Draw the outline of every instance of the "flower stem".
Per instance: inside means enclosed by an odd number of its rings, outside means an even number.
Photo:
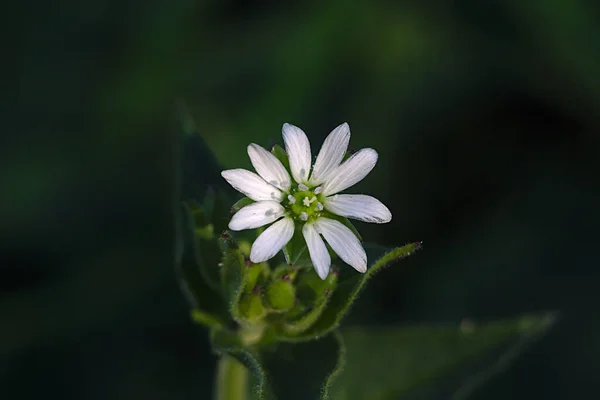
[[[215,393],[214,400],[247,400],[247,392],[248,372],[245,366],[244,366],[234,358],[224,354],[218,361]]]

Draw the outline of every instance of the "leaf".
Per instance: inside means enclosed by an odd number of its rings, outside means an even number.
[[[220,274],[218,268],[222,254],[217,240],[214,234],[214,227],[209,222],[205,212],[194,200],[184,202],[184,206],[191,222],[195,236],[193,252],[195,256],[197,265],[203,278],[209,287],[218,292],[220,289]]]
[[[368,269],[365,274],[358,273],[349,267],[340,269],[340,274],[337,285],[331,295],[327,306],[313,325],[303,333],[295,338],[297,340],[309,340],[327,334],[339,326],[341,320],[348,311],[367,281],[375,274],[391,263],[404,258],[412,254],[417,250],[421,248],[421,242],[414,242],[387,252],[384,252],[383,248],[375,247],[371,247],[367,249],[370,254],[369,259],[378,259]]]
[[[259,352],[256,348],[243,346],[240,340],[234,335],[222,330],[214,329],[211,335],[211,341],[214,349],[221,354],[227,354],[237,359],[249,369],[253,376],[255,398],[269,400],[277,399],[286,400],[295,400],[330,399],[330,388],[344,366],[344,358],[345,350],[341,336],[335,333],[314,341],[302,343],[279,343],[267,349],[263,349]]]
[[[526,346],[536,340],[552,326],[556,319],[552,314],[528,316],[478,325],[469,322],[456,326],[416,326],[370,329],[358,328],[342,330],[347,349],[346,368],[331,388],[334,400],[373,400],[399,398],[406,399],[441,398],[458,400],[466,398],[492,376],[507,367]]]
[[[176,271],[183,292],[186,296],[192,307],[200,314],[207,316],[203,318],[193,318],[197,321],[209,326],[219,325],[226,326],[230,324],[230,318],[226,309],[223,305],[223,300],[218,292],[217,292],[210,287],[202,275],[198,261],[196,242],[196,237],[194,233],[194,228],[188,207],[182,203],[178,211],[179,228],[178,237],[181,244],[177,246],[179,255],[176,265]]]
[[[231,219],[231,209],[230,205],[233,199],[226,191],[221,188],[209,187],[204,200],[204,207],[208,220],[214,225],[214,231],[218,234],[220,234],[228,228],[228,224]]]
[[[220,175],[221,169],[214,155],[199,134],[196,133],[191,135],[184,133],[181,156],[181,199],[193,199],[200,202],[205,198],[207,188],[211,185],[219,185],[226,188],[224,179]]]

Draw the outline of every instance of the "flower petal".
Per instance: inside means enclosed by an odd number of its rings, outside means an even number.
[[[317,229],[323,236],[326,241],[342,260],[357,270],[362,273],[366,272],[367,266],[367,258],[366,253],[360,242],[350,229],[345,226],[339,221],[327,218],[319,218],[315,223]]]
[[[237,231],[257,228],[273,222],[280,218],[284,213],[284,208],[278,203],[274,201],[260,201],[246,206],[241,209],[234,215],[229,223],[229,230]]]
[[[346,194],[339,194],[326,198],[324,205],[325,209],[335,214],[346,217],[366,222],[375,223],[386,223],[391,221],[392,215],[389,209],[380,201],[372,196],[357,194],[358,195]]]
[[[337,127],[328,135],[323,144],[314,165],[311,177],[311,182],[313,185],[317,185],[323,182],[329,173],[339,166],[347,150],[350,138],[350,129],[348,123],[343,123]]]
[[[289,190],[291,184],[289,175],[282,163],[271,153],[259,145],[253,143],[248,146],[247,151],[253,166],[257,172],[265,181],[274,186],[285,191]]]
[[[221,171],[221,174],[233,188],[255,201],[268,200],[281,201],[283,195],[281,191],[265,182],[260,176],[250,171],[242,169],[234,169],[230,170]]]
[[[255,263],[262,262],[270,259],[276,255],[290,240],[294,233],[294,223],[291,217],[285,217],[272,225],[259,235],[251,247],[250,260]]]
[[[323,187],[323,194],[326,196],[334,194],[346,189],[352,186],[363,179],[374,167],[378,158],[377,152],[374,149],[366,148],[359,151],[353,155],[337,168],[330,172],[326,178]]]
[[[285,123],[282,129],[282,133],[287,154],[288,154],[291,172],[294,179],[297,183],[305,183],[307,180],[309,175],[311,162],[311,153],[309,140],[303,131],[299,128],[291,124]]]
[[[320,278],[324,280],[328,275],[331,263],[331,258],[324,242],[315,228],[314,224],[308,223],[304,225],[302,232],[307,244],[311,260],[316,271]]]

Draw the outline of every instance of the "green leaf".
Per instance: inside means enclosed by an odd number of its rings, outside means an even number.
[[[340,335],[335,333],[314,341],[302,343],[279,343],[271,347],[259,351],[253,347],[243,346],[241,340],[236,336],[223,330],[212,330],[211,339],[213,347],[217,352],[234,357],[249,369],[253,376],[254,385],[253,390],[256,399],[265,400],[279,399],[284,400],[295,400],[330,399],[330,387],[340,373],[344,363],[344,346]]]
[[[209,187],[203,204],[206,215],[208,219],[214,227],[215,234],[220,234],[227,229],[231,216],[231,209],[230,205],[233,200],[226,191],[221,188]]]
[[[202,275],[198,261],[196,243],[196,237],[194,233],[194,227],[188,207],[184,204],[181,204],[178,213],[179,227],[178,237],[181,244],[177,246],[179,254],[176,265],[176,272],[183,292],[186,296],[192,307],[199,313],[205,316],[205,318],[194,318],[194,320],[209,326],[219,325],[226,326],[230,324],[230,318],[226,308],[223,305],[223,300],[218,292],[209,286]]]
[[[377,247],[367,247],[367,251],[371,260],[376,259],[376,261],[370,266],[365,274],[358,273],[349,267],[340,269],[340,275],[335,289],[331,295],[327,306],[320,315],[316,322],[310,328],[300,335],[296,337],[296,340],[307,340],[327,334],[339,326],[340,322],[351,306],[366,283],[370,278],[392,262],[402,259],[412,254],[421,247],[421,242],[414,242],[384,253],[383,248]]]
[[[415,326],[372,329],[357,328],[342,330],[347,348],[346,367],[332,387],[333,399],[338,400],[377,400],[401,398],[406,399],[440,398],[457,400],[466,398],[491,377],[504,369],[530,344],[537,339],[553,325],[555,318],[552,314],[528,316],[478,325],[470,322],[463,323],[459,326]]]

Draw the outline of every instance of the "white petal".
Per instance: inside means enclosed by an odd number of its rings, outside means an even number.
[[[297,183],[302,183],[307,181],[309,175],[311,162],[311,153],[309,140],[303,131],[299,128],[293,125],[285,123],[283,126],[282,131],[284,141],[287,154],[288,154],[291,172],[294,179]]]
[[[331,247],[338,255],[342,260],[357,270],[362,273],[366,272],[367,264],[367,257],[364,249],[358,239],[350,229],[345,226],[339,221],[327,218],[319,218],[315,223],[317,228]]]
[[[272,258],[289,242],[293,235],[294,231],[294,223],[291,217],[286,217],[275,223],[268,228],[262,233],[258,237],[253,244],[251,249],[250,260],[255,263],[266,261]]]
[[[311,177],[311,182],[313,185],[317,185],[323,182],[328,174],[339,166],[347,150],[350,138],[350,129],[347,123],[343,123],[333,130],[326,138],[316,159]]]
[[[284,208],[278,203],[274,201],[260,201],[246,206],[239,210],[232,218],[229,224],[229,230],[237,231],[257,228],[273,222],[280,218],[284,213]]]
[[[320,278],[324,280],[328,275],[331,263],[331,258],[324,242],[313,224],[308,223],[304,225],[302,232],[307,244],[311,260],[316,271]]]
[[[342,216],[366,222],[375,223],[386,223],[391,221],[392,217],[390,210],[376,198],[366,195],[339,194],[326,198],[325,208],[332,213]]]
[[[337,193],[350,187],[363,179],[374,167],[378,158],[377,152],[374,149],[366,148],[359,151],[353,155],[338,167],[329,173],[323,186],[323,195],[328,196]]]
[[[259,145],[253,143],[248,146],[247,151],[253,166],[257,172],[265,181],[274,186],[285,191],[289,190],[291,184],[289,175],[282,163],[271,153]]]
[[[242,169],[223,170],[221,174],[233,188],[255,201],[268,200],[281,201],[282,197],[282,192],[267,183],[258,175],[250,171]]]

